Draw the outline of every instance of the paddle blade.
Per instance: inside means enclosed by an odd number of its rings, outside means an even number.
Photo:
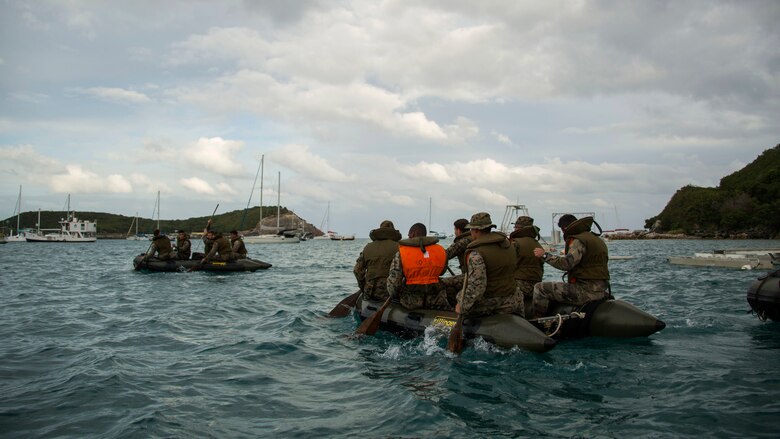
[[[462,320],[463,320],[462,316],[463,315],[459,314],[456,322],[451,331],[448,342],[448,350],[456,354],[460,354],[463,348]]]
[[[335,318],[339,318],[348,316],[353,308],[356,306],[357,301],[361,294],[360,289],[357,292],[348,296],[342,300],[329,312],[328,317]]]
[[[383,314],[390,302],[390,297],[385,302],[379,309],[376,313],[371,316],[363,321],[356,331],[356,334],[374,335],[380,326],[381,320]]]

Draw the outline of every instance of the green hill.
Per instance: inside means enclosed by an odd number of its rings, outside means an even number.
[[[660,214],[646,220],[645,227],[654,231],[664,233],[682,233],[701,237],[773,239],[780,238],[780,143],[773,148],[765,151],[754,161],[740,170],[722,178],[717,188],[705,188],[688,185],[678,190]]]
[[[101,212],[76,211],[76,216],[80,219],[92,221],[97,221],[98,237],[125,237],[132,225],[131,233],[135,233],[134,217]],[[227,231],[234,229],[247,231],[256,227],[260,219],[261,207],[255,207],[245,210],[237,210],[215,215],[212,221],[216,230]],[[201,232],[210,218],[205,216],[179,220],[160,220],[160,229],[165,233],[171,233],[176,230],[184,230],[190,232]],[[40,228],[53,229],[59,229],[58,221],[65,217],[65,213],[61,211],[40,211]],[[35,228],[38,221],[38,211],[22,212],[20,219],[21,228]],[[276,225],[276,206],[263,206],[263,223],[266,229]],[[157,226],[157,220],[138,217],[138,233],[151,233]],[[296,228],[293,217],[299,218],[286,208],[280,208],[281,227]],[[16,215],[2,221],[3,230],[8,230],[16,227]],[[307,223],[306,230],[316,235],[321,234],[315,227]]]

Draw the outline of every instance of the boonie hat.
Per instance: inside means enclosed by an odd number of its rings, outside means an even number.
[[[522,227],[533,225],[534,219],[528,216],[521,216],[519,217],[518,217],[515,223],[515,226]]]
[[[492,222],[489,213],[485,212],[480,212],[473,215],[469,223],[466,227],[468,229],[478,229],[478,230],[497,227]]]

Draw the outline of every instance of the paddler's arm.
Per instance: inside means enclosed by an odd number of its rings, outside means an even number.
[[[563,271],[569,271],[580,263],[585,252],[585,247],[579,240],[574,239],[570,246],[566,255],[561,256],[546,252],[540,248],[534,248],[534,255],[541,258],[546,262],[553,267]]]
[[[387,282],[387,289],[388,293],[391,298],[398,298],[403,284],[403,273],[400,260],[400,253],[397,252],[394,257],[390,267]]]
[[[353,273],[357,281],[360,290],[363,291],[365,285],[365,281],[366,265],[364,256],[362,251],[359,255],[353,268]]]
[[[460,291],[457,296],[458,302],[458,307],[457,312],[462,313],[467,315],[475,303],[483,297],[486,289],[487,278],[486,273],[486,267],[483,259],[478,252],[472,251],[469,255],[467,261],[467,272],[465,284],[465,288]]]

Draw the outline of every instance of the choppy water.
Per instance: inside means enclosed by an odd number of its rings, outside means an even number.
[[[762,322],[747,312],[746,289],[761,272],[670,266],[664,257],[728,247],[767,247],[779,244],[771,241],[627,241],[610,243],[611,254],[633,255],[636,259],[611,262],[614,294],[665,320],[667,328],[649,338],[629,340],[589,339],[564,342],[546,354],[497,349],[483,343],[470,344],[459,358],[448,354],[443,333],[407,341],[385,333],[359,340],[346,337],[358,326],[355,318],[331,319],[322,318],[337,302],[357,289],[350,269],[366,240],[348,242],[312,241],[294,245],[252,245],[249,255],[275,264],[271,270],[223,275],[203,273],[140,273],[132,270],[131,259],[147,247],[145,242],[101,241],[95,244],[9,244],[0,246],[0,437],[389,437],[573,437],[776,437],[780,431],[780,323]],[[546,277],[556,279],[560,273],[548,267]]]

